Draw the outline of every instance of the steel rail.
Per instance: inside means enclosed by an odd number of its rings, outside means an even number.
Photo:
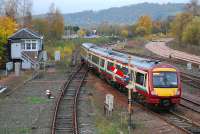
[[[77,108],[78,110],[77,106],[78,106],[77,102],[78,104],[78,98],[80,91],[81,88],[84,82],[84,80],[88,72],[88,69],[84,74],[82,80],[80,82],[78,89],[76,90],[76,94],[74,99],[73,112],[73,122],[74,134],[79,134],[78,120],[77,116],[78,118],[77,110],[78,112]]]
[[[65,92],[66,92],[67,88],[75,75],[81,70],[81,66],[79,67],[77,67],[79,68],[75,70],[77,71],[73,71],[73,72],[70,76],[68,80],[64,83],[61,89],[61,93],[59,95],[55,105],[55,108],[53,116],[52,125],[51,130],[51,134],[55,134],[56,124],[57,117],[58,113],[58,111],[61,101],[64,96]]]
[[[187,103],[189,103],[189,106],[184,104],[185,103],[180,103],[181,106],[191,110],[197,113],[200,113],[200,104],[197,102],[193,102],[195,101],[188,99],[190,98],[181,97],[181,99]]]

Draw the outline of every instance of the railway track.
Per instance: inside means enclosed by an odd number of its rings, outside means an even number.
[[[197,123],[196,123],[189,119],[183,116],[179,115],[176,113],[172,111],[168,111],[170,112],[160,113],[160,118],[164,120],[168,123],[174,126],[179,129],[184,131],[185,132],[189,134],[199,134],[200,132],[200,125]]]
[[[200,104],[199,103],[194,101],[195,100],[188,99],[190,98],[181,97],[181,103],[180,104],[181,106],[191,110],[200,114]]]
[[[178,128],[187,133],[192,134],[199,134],[200,132],[200,125],[185,117],[179,115],[172,111],[169,111],[169,113],[163,113],[159,114],[152,112],[157,116],[162,119],[166,121],[168,123]],[[181,81],[193,87],[198,88],[199,88],[200,82],[200,77],[199,77],[181,72]],[[183,97],[182,96],[180,105],[195,112],[200,113],[200,104],[197,102],[196,102],[193,100]],[[178,62],[176,59],[164,58],[156,56],[149,56],[138,54],[127,52],[122,50],[117,50],[117,51],[128,54],[137,56],[146,58],[151,59],[157,60],[170,62],[172,63],[185,64],[185,62],[179,60]]]
[[[142,109],[150,113],[169,124],[175,127],[181,131],[186,133],[189,134],[199,134],[200,132],[200,124],[197,123],[187,118],[172,111],[165,111],[167,110],[162,111],[162,110],[158,112],[159,111],[153,110],[152,110],[146,107],[143,104],[136,102],[135,101],[133,105],[137,105],[138,106]]]
[[[183,82],[193,87],[198,88],[199,88],[200,82],[200,77],[199,77],[192,75],[187,74],[183,72],[181,72],[181,76],[182,80],[181,78],[182,82]]]
[[[88,70],[84,69],[85,68],[81,66],[76,69],[71,72],[73,72],[69,78],[68,81],[66,81],[61,90],[61,92],[56,103],[55,110],[53,117],[52,123],[51,134],[79,134],[79,131],[77,109],[79,93],[83,84],[85,78],[87,74]]]

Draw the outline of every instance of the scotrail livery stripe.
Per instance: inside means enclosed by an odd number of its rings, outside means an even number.
[[[164,97],[175,96],[178,90],[178,88],[154,88],[154,90],[157,96],[159,96],[163,97],[164,95]]]

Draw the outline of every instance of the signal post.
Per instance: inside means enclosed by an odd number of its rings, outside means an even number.
[[[131,129],[133,124],[132,123],[132,118],[131,120],[132,114],[132,89],[136,87],[135,86],[134,77],[130,75],[132,75],[130,70],[131,62],[131,56],[129,56],[128,59],[128,70],[129,78],[128,85],[126,87],[128,90],[128,112],[129,116],[128,123],[128,130],[129,134],[131,134]],[[133,79],[133,83],[129,82],[132,80],[130,79]]]

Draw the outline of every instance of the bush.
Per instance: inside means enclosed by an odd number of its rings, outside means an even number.
[[[190,44],[200,46],[200,17],[194,17],[196,18],[192,18],[194,19],[188,24],[183,32],[183,34],[182,41],[186,44]]]

